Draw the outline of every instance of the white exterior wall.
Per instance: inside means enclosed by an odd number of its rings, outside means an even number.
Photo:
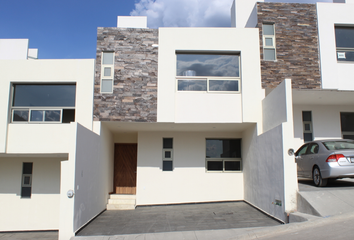
[[[294,149],[296,150],[304,143],[303,138],[303,130],[302,111],[312,111],[312,118],[313,134],[314,140],[323,139],[338,139],[342,138],[341,129],[340,112],[354,112],[354,106],[334,105],[331,106],[327,105],[294,105],[293,109],[294,121]]]
[[[40,230],[55,230],[59,228],[59,215],[60,193],[60,159],[50,158],[11,157],[11,158],[0,157],[0,210],[1,214],[0,223],[0,231]],[[22,166],[23,162],[33,162],[32,185],[32,193],[31,198],[21,198]]]
[[[322,88],[325,89],[354,90],[354,62],[337,62],[336,51],[335,31],[334,30],[335,25],[346,25],[353,26],[354,22],[354,17],[353,13],[354,9],[354,4],[349,3],[345,4],[333,3],[317,3],[318,25],[321,66]]]
[[[245,200],[283,221],[287,221],[287,214],[296,210],[297,177],[295,160],[293,156],[289,156],[287,152],[289,148],[293,147],[293,126],[291,80],[285,80],[263,100],[263,132],[260,136],[256,126],[249,128],[243,135],[243,143],[244,163]],[[276,200],[281,200],[281,206],[276,205]]]
[[[0,60],[21,60],[19,59],[25,60],[27,59],[28,49],[29,40],[27,39],[0,39]]]
[[[72,83],[76,83],[76,94],[75,121],[89,129],[92,129],[93,102],[94,60],[38,60],[34,61],[22,60],[2,60],[0,63],[0,110],[1,113],[0,117],[0,153],[5,153],[6,149],[14,154],[18,150],[23,152],[22,147],[26,148],[25,144],[19,145],[17,141],[24,143],[30,139],[37,135],[42,136],[48,135],[48,132],[59,133],[54,141],[61,142],[66,139],[66,132],[65,127],[61,124],[22,124],[24,123],[9,124],[9,132],[8,127],[11,98],[10,93],[11,87],[11,83],[61,83],[65,82]],[[10,145],[6,147],[6,139],[8,135]],[[59,127],[64,131],[63,135],[58,131]],[[44,146],[42,151],[48,151]],[[32,139],[30,144],[35,145]],[[35,148],[39,149],[40,145]]]
[[[241,134],[233,133],[182,132],[139,132],[138,137],[137,192],[137,205],[162,204],[180,203],[201,202],[218,201],[239,200],[243,200],[243,173],[207,173],[205,168],[206,160],[205,156],[206,152],[206,138],[241,138]],[[173,171],[162,171],[162,138],[169,137],[173,138]]]
[[[159,28],[159,46],[158,97],[157,122],[164,122],[255,122],[259,120],[261,111],[261,100],[264,96],[261,86],[259,54],[259,40],[258,29],[213,28]],[[184,92],[177,92],[176,83],[176,50],[192,51],[200,51],[231,52],[240,53],[240,58],[241,92],[237,94],[226,93]],[[234,106],[230,109],[230,103]]]
[[[99,150],[109,146],[102,146],[102,140],[108,137],[104,133],[100,136],[85,128],[79,125],[78,124],[77,131],[76,158],[75,175],[75,192],[74,231],[76,231],[91,220],[101,212],[106,209],[108,194],[113,189],[108,187],[113,184],[108,184],[108,178],[112,169],[108,167],[109,160],[104,155],[108,153],[103,149],[103,153]],[[112,148],[107,150],[113,150]]]
[[[256,7],[257,2],[264,2],[264,0],[234,0],[231,9],[231,27],[242,28],[255,28],[257,24],[257,5]]]

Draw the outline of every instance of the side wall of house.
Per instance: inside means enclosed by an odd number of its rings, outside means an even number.
[[[262,3],[257,3],[259,37],[261,54],[262,84],[262,88],[274,88],[286,78],[292,79],[292,84],[293,88],[317,89],[321,88],[321,80],[319,58],[318,40],[317,19],[316,4],[284,3]],[[263,52],[262,23],[273,23],[275,27],[276,61],[263,60]]]
[[[0,223],[0,231],[12,231],[35,230],[55,230],[59,229],[60,182],[60,167],[61,159],[57,158],[39,157],[34,158],[28,157],[0,157],[0,210],[1,214]],[[32,183],[32,191],[31,198],[21,198],[21,192],[22,172],[23,162],[33,162]]]
[[[296,165],[293,156],[288,155],[288,149],[292,147],[293,141],[293,128],[291,84],[291,80],[285,80],[263,100],[263,128],[264,132],[260,135],[255,125],[244,132],[243,137],[244,166],[245,200],[283,221],[287,223],[287,214],[296,209],[296,198],[297,184]],[[272,111],[272,114],[268,114],[267,111]]]
[[[242,138],[240,133],[193,132],[192,132],[139,132],[138,137],[138,156],[137,179],[137,205],[163,204],[201,202],[243,200],[243,194],[244,188],[242,172],[206,172],[206,138]],[[162,171],[162,156],[163,138],[173,138],[173,171]]]
[[[112,28],[98,28],[97,35],[97,48],[95,77],[94,100],[94,121],[117,121],[140,122],[156,122],[157,114],[157,68],[158,48],[151,46],[158,43],[158,29]],[[101,66],[102,52],[114,52],[114,72],[113,93],[101,93]]]
[[[353,79],[354,71],[354,62],[346,61],[337,61],[336,50],[336,39],[334,30],[336,25],[343,26],[353,27],[354,21],[353,13],[354,9],[354,4],[339,4],[321,3],[317,3],[319,37],[322,81],[322,87],[325,89],[354,90],[354,83]]]
[[[75,176],[75,185],[74,226],[74,231],[76,231],[91,220],[106,208],[109,190],[109,184],[107,187],[107,175],[108,177],[107,159],[102,156],[101,149],[103,148],[102,141],[105,136],[100,136],[94,133],[80,125],[77,126],[77,138]]]

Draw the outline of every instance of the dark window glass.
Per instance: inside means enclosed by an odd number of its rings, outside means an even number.
[[[172,149],[173,147],[173,139],[171,138],[163,138],[163,149]]]
[[[163,171],[172,171],[173,169],[173,165],[172,161],[163,161]]]
[[[32,174],[32,171],[33,163],[23,163],[23,174]]]
[[[45,121],[60,121],[60,115],[61,111],[59,110],[46,110],[45,113]]]
[[[304,125],[305,131],[311,131],[310,125],[311,124],[307,123]]]
[[[343,135],[343,138],[346,139],[350,139],[354,140],[354,135]]]
[[[23,182],[23,184],[27,185],[30,184],[30,176],[25,176]]]
[[[302,114],[303,118],[303,121],[313,121],[310,119],[312,119],[311,115],[311,111],[303,111]]]
[[[240,171],[241,169],[241,162],[239,161],[225,161],[225,171]]]
[[[207,80],[178,80],[178,91],[207,91]]]
[[[354,113],[342,113],[340,114],[341,118],[341,127],[342,131],[354,131]]]
[[[22,187],[21,190],[21,197],[24,198],[30,198],[31,196],[31,187]]]
[[[223,171],[223,162],[221,161],[207,161],[207,170],[210,171]]]
[[[30,121],[43,121],[43,112],[45,111],[41,110],[32,110],[31,112]]]
[[[223,54],[177,54],[177,76],[216,76],[235,77],[239,77],[239,55]]]
[[[209,80],[209,91],[238,91],[238,81],[226,80]]]
[[[165,158],[171,158],[171,151],[165,151]]]
[[[304,133],[304,142],[309,142],[313,141],[313,138],[312,133]]]
[[[26,122],[28,121],[28,117],[29,111],[27,110],[14,110],[13,113],[13,121],[26,121]]]
[[[354,28],[352,27],[335,27],[336,45],[336,47],[347,48],[354,48]]]
[[[319,148],[318,144],[315,143],[310,145],[308,153],[310,154],[314,154],[318,153],[319,149]]]
[[[206,158],[241,158],[241,140],[239,139],[207,139],[206,142]]]
[[[306,154],[306,153],[308,146],[309,145],[305,145],[299,149],[295,154],[296,156],[300,156],[304,154]]]
[[[74,122],[75,120],[75,109],[63,109],[62,123],[67,123]]]
[[[49,106],[56,107],[75,107],[75,103],[76,85],[64,85],[54,84],[50,85],[34,84],[14,84],[14,89],[13,106],[28,107],[45,107]]]

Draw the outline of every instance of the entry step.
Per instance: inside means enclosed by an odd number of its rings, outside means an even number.
[[[122,194],[110,194],[110,198],[108,199],[108,203],[106,209],[109,210],[134,210],[136,206],[136,195]]]

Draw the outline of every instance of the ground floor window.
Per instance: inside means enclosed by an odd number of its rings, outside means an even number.
[[[241,154],[241,139],[206,139],[206,172],[232,172],[241,171],[242,167]]]
[[[342,138],[345,139],[353,139],[354,141],[354,113],[352,112],[344,112],[340,113],[341,120],[341,124]]]
[[[162,170],[165,171],[173,171],[173,138],[163,138],[163,163]]]
[[[23,165],[21,188],[21,198],[31,198],[32,177],[32,175],[33,163],[28,162],[24,162]]]

